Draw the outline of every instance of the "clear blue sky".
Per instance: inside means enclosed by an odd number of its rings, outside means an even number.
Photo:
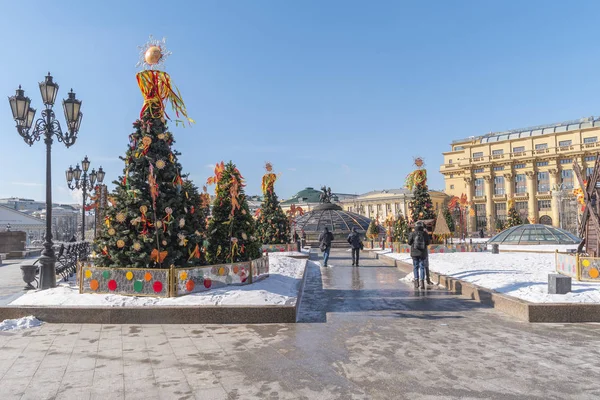
[[[259,194],[264,162],[270,160],[281,174],[276,190],[284,198],[307,186],[330,185],[334,191],[356,193],[377,189],[401,187],[416,155],[424,156],[430,172],[430,188],[443,188],[443,177],[437,172],[452,139],[599,114],[600,90],[600,26],[596,23],[600,2],[504,1],[288,1],[264,0],[161,2],[148,0],[87,2],[5,1],[0,12],[0,32],[3,39],[0,93],[11,96],[21,83],[39,111],[41,104],[37,84],[49,70],[61,86],[59,96],[62,100],[72,86],[83,103],[84,118],[77,143],[68,150],[56,142],[53,148],[53,190],[55,202],[73,201],[64,181],[64,170],[88,154],[94,167],[103,166],[110,181],[122,173],[123,165],[117,157],[125,152],[132,123],[139,114],[142,101],[135,79],[138,46],[146,41],[148,34],[166,38],[172,54],[165,67],[180,89],[191,116],[198,122],[190,129],[173,128],[184,168],[200,187],[212,171],[207,166],[221,160],[233,160],[247,179],[247,193]],[[19,196],[44,200],[44,145],[40,141],[30,149],[16,133],[7,100],[0,108],[0,197]]]

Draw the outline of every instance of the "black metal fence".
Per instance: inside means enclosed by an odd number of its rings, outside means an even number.
[[[90,253],[90,249],[91,247],[89,242],[75,242],[73,243],[61,243],[57,251],[57,256],[56,269],[57,275],[59,275],[66,281],[75,274],[78,262],[87,260]]]

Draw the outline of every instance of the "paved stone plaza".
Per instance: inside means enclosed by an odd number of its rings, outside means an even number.
[[[49,324],[16,333],[0,333],[0,399],[238,399],[595,399],[600,397],[600,341],[598,324],[551,325],[520,323],[471,301],[435,289],[420,295],[399,280],[403,275],[396,269],[371,258],[362,259],[360,268],[350,267],[349,251],[332,252],[331,268],[322,269],[311,261],[298,324],[236,325],[88,325]]]

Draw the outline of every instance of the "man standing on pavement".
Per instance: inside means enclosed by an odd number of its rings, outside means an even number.
[[[422,222],[418,221],[413,232],[411,232],[408,239],[408,243],[410,246],[410,253],[413,260],[414,286],[415,290],[419,289],[419,281],[421,290],[425,290],[425,268],[424,264],[427,253],[427,247],[430,243],[429,235],[424,232],[424,226]]]
[[[353,227],[351,232],[347,239],[348,243],[351,245],[352,251],[352,266],[359,267],[359,254],[362,247],[362,241],[356,227]]]
[[[332,233],[330,232],[329,231],[327,227],[325,227],[323,232],[319,235],[320,248],[323,253],[324,267],[325,267],[329,266],[327,264],[330,252],[331,246],[331,244],[334,238]]]

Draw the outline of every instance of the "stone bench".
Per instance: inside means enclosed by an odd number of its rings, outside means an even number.
[[[558,274],[548,274],[548,294],[566,294],[571,292],[571,285],[572,281],[571,277],[566,276]]]

